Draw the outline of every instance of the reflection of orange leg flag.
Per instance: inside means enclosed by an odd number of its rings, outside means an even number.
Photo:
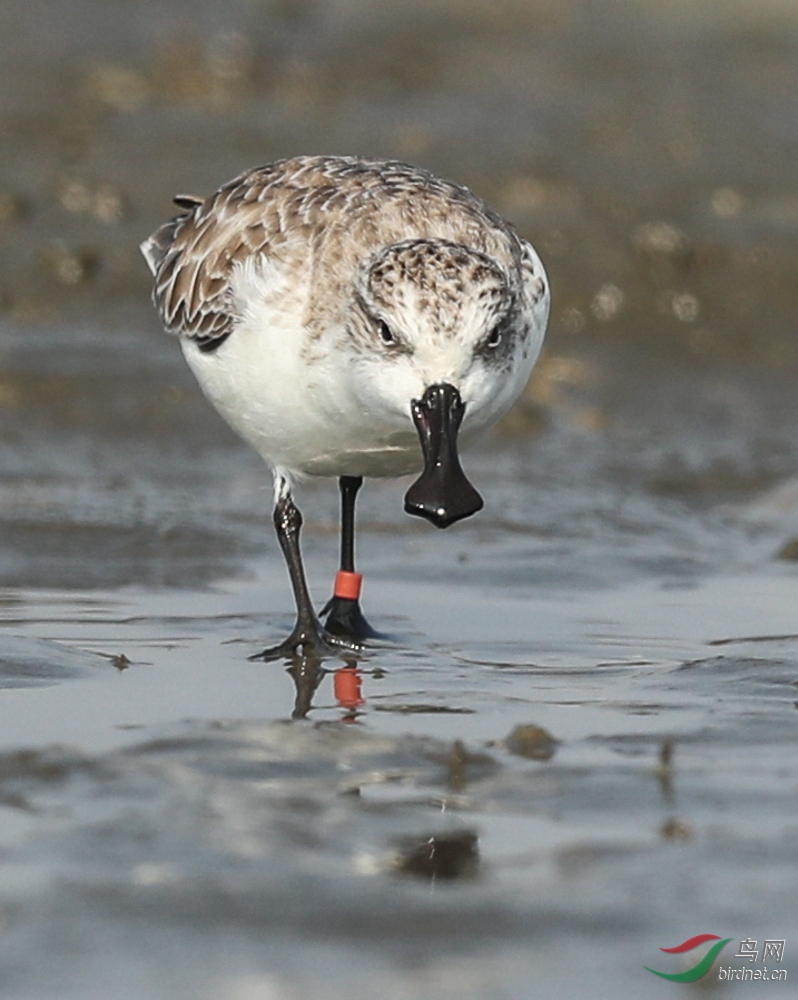
[[[334,674],[334,692],[337,703],[342,707],[352,711],[366,703],[361,691],[362,675],[356,667],[347,666],[336,670]]]

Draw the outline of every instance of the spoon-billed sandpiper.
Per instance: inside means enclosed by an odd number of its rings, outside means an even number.
[[[175,197],[180,213],[141,245],[155,279],[154,300],[167,331],[178,336],[186,359],[207,397],[235,430],[263,457],[274,473],[274,522],[287,563],[297,607],[297,623],[288,640],[258,655],[264,659],[348,649],[372,633],[359,608],[360,576],[354,570],[354,504],[363,476],[392,477],[422,471],[405,496],[405,510],[443,528],[481,509],[482,499],[461,470],[456,439],[469,443],[503,416],[524,388],[540,349],[551,303],[547,279],[537,252],[470,190],[403,163],[342,157],[301,156],[254,169],[229,182],[209,198]],[[342,496],[342,557],[333,597],[318,619],[311,602],[299,550],[301,516],[292,497],[293,484],[308,476],[339,477]]]

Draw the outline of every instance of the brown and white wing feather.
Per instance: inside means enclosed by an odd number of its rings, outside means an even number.
[[[239,316],[231,291],[231,277],[236,264],[254,256],[268,253],[270,248],[285,241],[277,216],[252,197],[252,178],[245,175],[205,201],[181,195],[177,204],[190,210],[162,226],[141,245],[141,250],[155,278],[153,300],[167,332],[193,339],[204,351],[213,351],[232,333]]]
[[[519,244],[521,253],[520,266],[520,271],[523,293],[523,297],[528,308],[534,308],[545,301],[548,291],[548,284],[546,274],[542,263],[533,246],[527,241],[519,238]]]
[[[348,157],[307,157],[278,161],[242,174],[205,201],[181,194],[176,203],[184,211],[157,231],[140,247],[155,277],[154,301],[168,332],[194,339],[205,351],[212,351],[232,333],[240,314],[230,285],[236,265],[254,256],[278,257],[290,252],[296,268],[314,271],[309,323],[317,313],[324,316],[351,281],[364,256],[413,235],[422,239],[444,239],[474,248],[520,270],[526,270],[518,237],[511,228],[470,191],[401,162],[360,160]],[[527,290],[538,292],[534,274]],[[325,267],[316,269],[317,261],[324,260]]]

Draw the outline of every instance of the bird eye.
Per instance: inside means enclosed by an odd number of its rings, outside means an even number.
[[[396,338],[385,321],[380,320],[378,324],[378,331],[383,342],[387,345],[394,345],[396,342]]]
[[[501,344],[503,337],[503,332],[500,326],[496,326],[491,332],[485,343],[486,348],[494,349],[496,348]]]

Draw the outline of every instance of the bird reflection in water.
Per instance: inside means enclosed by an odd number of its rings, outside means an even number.
[[[305,719],[312,708],[313,698],[323,679],[330,671],[324,668],[322,658],[310,653],[306,655],[295,655],[292,659],[287,671],[294,681],[296,692],[294,708],[291,715],[293,719]],[[333,688],[336,702],[344,711],[341,722],[354,723],[361,714],[360,707],[366,703],[362,693],[362,675],[355,658],[347,658],[344,666],[333,671]]]
[[[340,721],[350,723],[354,722],[361,713],[357,710],[366,703],[362,695],[362,675],[356,664],[355,659],[346,660],[347,665],[335,671],[334,678],[334,693],[338,705],[346,711]]]

